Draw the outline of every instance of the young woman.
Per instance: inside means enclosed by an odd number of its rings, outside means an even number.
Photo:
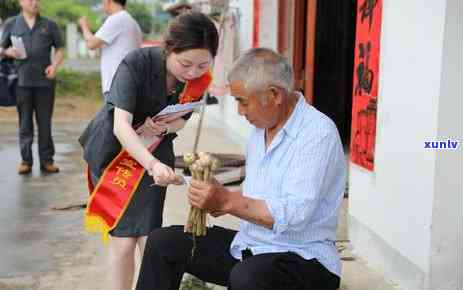
[[[203,14],[194,12],[183,14],[172,20],[167,29],[162,48],[144,48],[133,51],[121,63],[113,79],[109,95],[105,105],[90,123],[79,140],[84,149],[84,159],[88,162],[90,180],[98,187],[112,162],[122,149],[129,153],[146,171],[136,187],[128,204],[124,209],[114,228],[110,232],[109,252],[110,280],[109,289],[120,290],[131,290],[134,272],[134,256],[137,243],[142,254],[147,235],[154,229],[162,225],[163,208],[167,184],[181,184],[180,178],[174,172],[173,140],[176,136],[175,132],[183,128],[189,116],[187,115],[170,122],[154,122],[150,119],[168,105],[177,103],[186,83],[192,83],[208,74],[210,66],[217,51],[218,43],[218,33],[212,21]],[[152,154],[143,144],[140,136],[165,136]],[[134,126],[145,123],[145,131],[137,130]],[[127,176],[133,173],[127,172]]]

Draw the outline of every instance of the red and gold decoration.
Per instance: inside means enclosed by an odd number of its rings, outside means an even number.
[[[129,204],[140,182],[146,171],[126,150],[122,150],[110,163],[104,171],[96,187],[92,182],[89,175],[88,178],[89,190],[91,194],[87,206],[85,217],[85,229],[90,232],[102,233],[102,238],[105,243],[109,241],[109,232],[116,227]],[[183,91],[180,96],[180,102],[185,103],[199,101],[204,94],[212,80],[211,74],[208,72],[199,78],[186,83]],[[162,140],[162,136],[154,139],[148,148],[149,152],[153,152]]]
[[[208,88],[212,81],[212,74],[209,70],[199,78],[194,80],[194,85],[187,85],[191,82],[187,82],[184,89],[179,98],[179,103],[182,104],[194,102],[198,101],[203,97],[204,93]]]
[[[91,195],[87,207],[85,218],[85,227],[88,232],[98,232],[102,234],[102,240],[106,243],[109,237],[108,233],[115,227],[124,213],[146,170],[125,150],[123,149],[104,171],[97,185],[93,189],[93,184],[89,181]],[[152,145],[155,147],[163,140],[160,138],[157,143]]]
[[[371,171],[374,171],[374,159],[376,132],[376,123],[378,88],[379,78],[380,44],[382,17],[382,0],[358,0],[356,41],[354,67],[353,107],[352,112],[352,128],[350,156],[352,162]]]

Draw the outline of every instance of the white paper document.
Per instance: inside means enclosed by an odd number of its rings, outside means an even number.
[[[203,103],[203,101],[194,102],[183,104],[177,104],[168,106],[165,108],[154,117],[153,116],[153,121],[162,121],[168,123],[181,117],[191,112],[195,109],[199,108]],[[141,139],[145,146],[149,148],[152,144],[157,142],[161,138],[157,136],[148,137],[144,137],[140,135],[140,139]],[[143,124],[136,129],[137,133],[143,131],[145,124]]]
[[[164,116],[168,114],[172,114],[180,112],[188,111],[192,111],[195,109],[199,108],[203,102],[202,100],[200,101],[183,104],[180,104],[170,105],[165,108],[155,116],[155,120],[158,117]]]
[[[20,55],[19,59],[26,59],[27,57],[26,49],[25,48],[24,43],[21,37],[11,36],[11,39],[12,47],[16,49]]]

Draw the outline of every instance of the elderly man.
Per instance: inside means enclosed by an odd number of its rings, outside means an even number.
[[[334,290],[340,286],[341,263],[334,243],[336,235],[338,216],[346,181],[346,162],[338,132],[332,121],[307,103],[301,94],[292,90],[293,77],[292,70],[286,59],[269,49],[257,48],[249,51],[238,59],[228,77],[232,93],[238,104],[238,111],[255,127],[247,144],[246,155],[246,179],[242,191],[232,191],[213,181],[207,182],[191,181],[188,196],[189,202],[194,206],[205,209],[214,216],[230,214],[241,219],[239,231],[216,227],[208,229],[207,236],[199,238],[193,259],[191,255],[192,237],[183,232],[183,227],[175,226],[154,231],[148,240],[136,290],[167,290],[178,289],[184,272],[188,272],[206,281],[221,285],[227,285],[228,289],[239,290],[277,289]]]
[[[18,66],[17,106],[19,117],[19,139],[22,161],[18,169],[18,174],[29,174],[32,169],[33,158],[31,149],[34,135],[33,120],[34,112],[38,130],[38,138],[40,165],[42,171],[48,173],[58,173],[59,169],[54,163],[53,159],[55,151],[51,128],[51,122],[54,104],[55,84],[54,80],[58,69],[64,58],[62,47],[63,45],[59,29],[56,23],[40,15],[40,0],[20,0],[21,14],[6,20],[5,27],[0,43],[0,56],[15,59]],[[54,53],[51,58],[52,48],[54,48]]]

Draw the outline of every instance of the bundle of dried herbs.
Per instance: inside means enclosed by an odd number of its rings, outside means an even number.
[[[184,160],[185,164],[190,170],[193,179],[201,181],[207,181],[213,176],[213,172],[218,169],[220,165],[219,160],[208,153],[201,152],[197,154],[193,153],[188,153],[184,155]],[[192,253],[193,255],[196,245],[196,237],[205,236],[207,232],[207,211],[191,206],[187,221],[185,225],[184,232],[192,234],[194,244]]]
[[[209,153],[200,152],[199,154],[189,153],[184,155],[184,162],[189,168],[192,174],[192,178],[196,180],[203,181],[208,181],[212,177],[212,173],[218,169],[219,165],[219,160],[215,158]],[[191,206],[187,222],[185,226],[185,232],[194,234],[192,236],[205,236],[207,231],[207,211]]]

